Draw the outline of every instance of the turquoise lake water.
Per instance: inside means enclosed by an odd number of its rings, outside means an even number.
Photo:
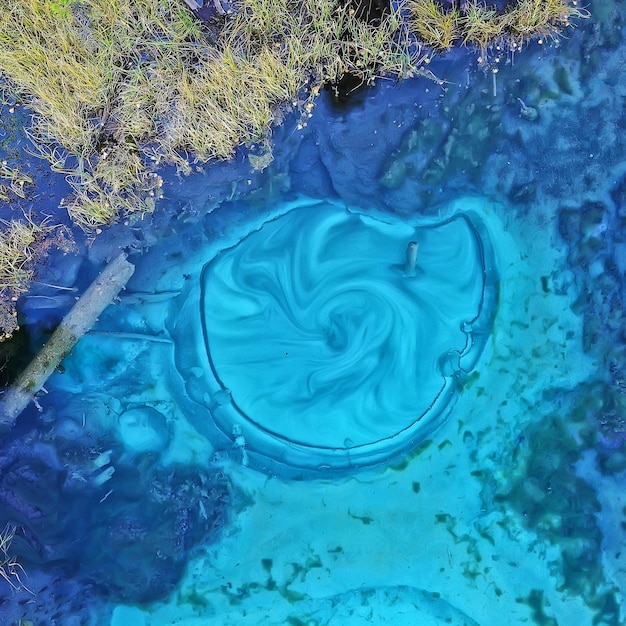
[[[23,567],[29,592],[0,585],[0,609],[9,624],[184,625],[574,625],[626,623],[626,339],[624,309],[626,278],[626,72],[622,8],[609,2],[593,2],[592,17],[557,44],[534,45],[484,72],[471,52],[455,51],[431,64],[441,83],[421,77],[399,84],[383,80],[340,105],[323,92],[305,126],[295,113],[273,131],[274,161],[263,171],[253,171],[243,151],[230,163],[201,168],[188,178],[165,172],[164,198],[153,218],[113,227],[75,255],[53,255],[43,281],[76,291],[40,285],[19,303],[33,352],[106,262],[124,248],[136,270],[126,288],[69,355],[10,433],[2,435],[0,458],[0,521],[18,525],[12,548]]]

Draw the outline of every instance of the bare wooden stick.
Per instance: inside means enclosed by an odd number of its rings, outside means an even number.
[[[15,420],[31,401],[63,359],[68,355],[81,337],[92,328],[100,315],[126,285],[134,271],[134,265],[127,261],[126,255],[122,253],[108,264],[66,315],[45,345],[12,385],[8,388],[0,399],[0,424],[12,425]]]
[[[412,241],[407,245],[406,254],[406,258],[404,267],[404,271],[407,276],[413,275],[415,271],[417,256],[419,245],[416,241]]]

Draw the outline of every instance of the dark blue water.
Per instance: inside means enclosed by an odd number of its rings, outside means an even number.
[[[624,289],[626,266],[626,207],[621,14],[614,5],[591,6],[597,21],[583,24],[558,46],[534,46],[484,72],[471,54],[455,52],[431,66],[444,83],[421,78],[398,84],[386,80],[342,106],[323,93],[306,123],[291,116],[273,133],[274,161],[261,172],[253,171],[242,150],[232,162],[208,167],[184,179],[166,172],[162,206],[152,218],[114,227],[77,255],[53,256],[46,281],[77,291],[40,286],[19,305],[34,350],[106,261],[125,248],[136,268],[127,288],[73,351],[11,432],[3,436],[0,457],[0,519],[18,525],[10,554],[19,556],[30,593],[3,587],[2,609],[9,619],[62,624],[482,624],[623,624],[624,480],[626,471]],[[414,267],[406,255],[409,243],[418,243]]]

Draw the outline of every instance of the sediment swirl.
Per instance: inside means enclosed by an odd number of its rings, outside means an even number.
[[[296,209],[268,223],[207,263],[202,272],[200,305],[205,349],[217,381],[230,392],[239,413],[257,427],[288,442],[325,449],[348,449],[391,438],[426,417],[443,399],[459,354],[468,349],[468,338],[463,326],[476,318],[482,302],[484,281],[480,243],[468,221],[461,216],[436,225],[415,227],[400,223],[386,223],[328,205]],[[419,244],[416,268],[406,272],[406,252],[409,241]]]

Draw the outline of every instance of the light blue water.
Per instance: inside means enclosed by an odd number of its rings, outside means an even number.
[[[125,247],[137,269],[129,284],[48,382],[45,392],[4,438],[0,460],[0,514],[21,527],[13,543],[36,597],[4,590],[2,609],[9,620],[30,619],[33,623],[139,625],[196,624],[623,624],[626,441],[624,307],[626,208],[622,101],[625,91],[620,7],[597,2],[595,23],[584,24],[557,48],[536,46],[499,64],[497,74],[483,73],[468,54],[454,53],[432,67],[449,81],[440,85],[422,78],[397,85],[384,81],[341,109],[324,93],[304,129],[291,117],[274,132],[275,160],[262,172],[253,172],[242,152],[233,162],[206,168],[188,178],[166,177],[162,210],[151,220],[114,228],[78,256],[54,257],[48,270],[55,283],[82,290],[104,262]],[[36,339],[71,306],[72,294],[43,287],[20,303],[24,325]],[[419,243],[415,268],[405,263],[409,242]],[[526,106],[537,109],[536,120],[522,114]]]

